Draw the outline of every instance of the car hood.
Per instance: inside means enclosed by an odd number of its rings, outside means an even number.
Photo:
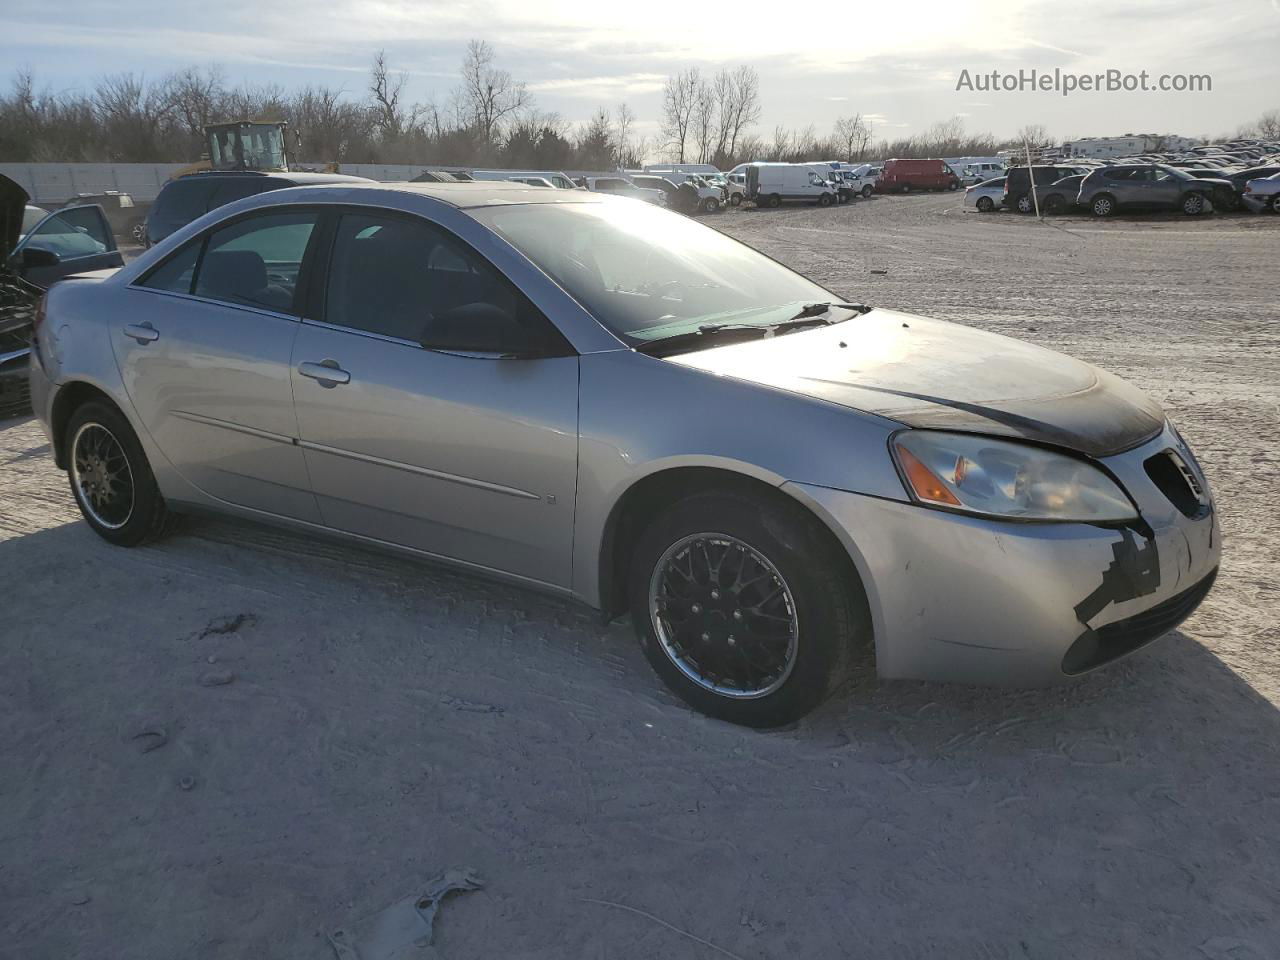
[[[832,326],[669,357],[668,361],[714,374],[784,390],[874,414],[911,426],[987,434],[1047,443],[1095,457],[1109,456],[1145,442],[1162,429],[1165,417],[1160,407],[1132,385],[1094,366],[1035,345],[959,325],[878,308],[865,315]]]
[[[1218,186],[1234,188],[1234,184],[1229,180],[1222,177],[1206,176],[1193,176],[1193,182],[1208,184]]]
[[[18,242],[25,208],[30,198],[24,189],[14,181],[4,175],[0,175],[0,264],[5,261]]]

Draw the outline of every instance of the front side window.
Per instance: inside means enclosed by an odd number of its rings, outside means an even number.
[[[685,217],[648,205],[609,203],[497,205],[467,211],[517,248],[610,330],[634,344],[697,328],[702,323],[772,323],[792,317],[801,303],[840,301],[839,297],[741,243]]]
[[[197,239],[190,242],[143,278],[138,285],[149,289],[186,294],[191,293],[195,275],[195,270],[204,240]]]
[[[419,219],[345,213],[338,222],[325,288],[324,320],[335,325],[415,343],[431,350],[522,355],[564,350],[564,344],[536,308],[484,259],[447,231]]]
[[[197,270],[194,293],[200,297],[284,313],[295,313],[295,295],[302,261],[316,223],[317,213],[305,211],[264,214],[248,218],[216,231],[209,236]]]

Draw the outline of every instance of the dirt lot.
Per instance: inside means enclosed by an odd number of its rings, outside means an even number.
[[[330,958],[323,934],[413,894],[445,867],[475,867],[488,886],[447,902],[436,927],[439,955],[450,958],[1093,958],[1274,958],[1280,939],[1280,589],[1275,481],[1280,460],[1280,319],[1275,280],[1280,218],[1037,223],[1025,217],[961,213],[957,196],[886,197],[833,210],[731,211],[712,222],[855,298],[967,323],[1063,349],[1128,376],[1163,401],[1201,455],[1220,501],[1228,545],[1217,590],[1184,628],[1133,659],[1063,689],[1015,692],[863,679],[793,730],[759,734],[703,719],[673,700],[650,673],[625,624],[603,627],[589,611],[415,563],[218,521],[194,520],[168,542],[128,552],[106,546],[82,525],[34,421],[0,424],[0,635],[0,957]]]

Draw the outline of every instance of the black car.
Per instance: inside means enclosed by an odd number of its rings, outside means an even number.
[[[1260,166],[1254,166],[1243,170],[1232,172],[1218,172],[1211,175],[1216,178],[1228,181],[1232,184],[1236,198],[1236,205],[1238,205],[1247,185],[1250,180],[1270,177],[1280,172],[1280,164],[1269,164]],[[1198,176],[1203,174],[1192,174]]]
[[[33,321],[40,298],[50,285],[71,275],[124,265],[103,208],[95,204],[67,207],[43,217],[24,231],[24,215],[29,197],[23,187],[0,174],[0,418],[26,414],[30,407],[27,374]]]
[[[369,182],[367,178],[333,174],[300,172],[270,173],[243,171],[206,171],[186,175],[170,181],[164,185],[147,215],[145,244],[149,247],[212,210],[237,200],[271,190],[310,184],[328,184],[346,182]]]
[[[1035,213],[1035,201],[1039,198],[1046,187],[1066,177],[1075,175],[1077,171],[1076,167],[1048,165],[1037,165],[1029,168],[1025,166],[1010,167],[1006,172],[1005,193],[1002,201],[1004,206],[1022,213]],[[1032,197],[1031,186],[1033,174],[1036,187],[1036,197]]]

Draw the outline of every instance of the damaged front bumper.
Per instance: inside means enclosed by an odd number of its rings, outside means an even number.
[[[814,509],[843,540],[864,582],[874,631],[878,674],[885,677],[1033,686],[1060,681],[1131,653],[1177,626],[1209,592],[1222,550],[1217,517],[1202,475],[1174,431],[1167,426],[1157,438],[1135,449],[1100,461],[1123,485],[1140,509],[1141,521],[1123,529],[1072,523],[1021,523],[996,521],[802,484],[787,484],[786,489]]]

